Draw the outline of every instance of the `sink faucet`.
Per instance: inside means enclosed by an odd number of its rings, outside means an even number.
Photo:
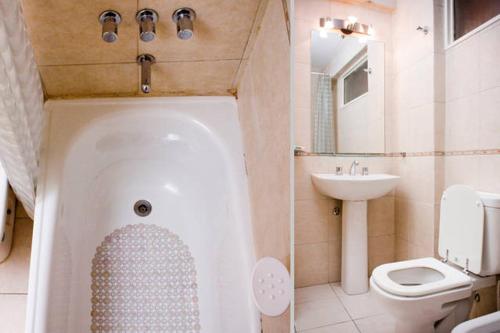
[[[360,163],[356,160],[355,159],[351,165],[350,170],[350,174],[351,176],[355,176],[356,174],[356,168],[359,164]]]

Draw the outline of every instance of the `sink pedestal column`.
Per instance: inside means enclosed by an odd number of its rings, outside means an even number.
[[[341,286],[344,292],[351,295],[365,293],[369,291],[368,276],[368,253],[367,249],[368,245],[367,232],[367,201],[351,201],[343,200],[342,213],[342,251],[341,274]]]

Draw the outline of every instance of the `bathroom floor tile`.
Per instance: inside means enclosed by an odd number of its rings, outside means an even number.
[[[361,333],[397,333],[395,329],[395,324],[394,320],[391,316],[387,315],[376,315],[378,316],[373,316],[356,320],[354,321],[357,327]]]
[[[345,322],[333,325],[326,326],[309,330],[300,331],[297,333],[359,333],[359,332],[356,326],[352,321],[347,321],[349,322]]]
[[[24,324],[26,312],[26,295],[6,295],[0,294],[0,317],[1,329],[0,329],[2,333],[20,333],[24,332]]]
[[[339,283],[332,283],[331,286],[333,290],[340,300],[346,309],[348,313],[352,319],[358,319],[371,316],[382,314],[383,310],[379,304],[373,298],[370,293],[363,294],[357,295],[347,295],[342,289]]]
[[[309,287],[299,288],[295,289],[295,304],[314,301],[322,300],[327,299],[336,298],[336,296],[332,289],[326,284],[318,285]]]
[[[321,300],[296,304],[295,309],[295,321],[296,329],[299,331],[331,325],[347,321],[351,319],[336,296],[335,298]]]

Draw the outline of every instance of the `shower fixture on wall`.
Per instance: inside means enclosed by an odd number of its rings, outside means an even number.
[[[158,22],[159,16],[155,10],[151,9],[143,9],[138,11],[136,15],[136,20],[140,27],[139,33],[140,39],[144,42],[150,42],[155,38],[156,34],[156,23]]]
[[[111,10],[107,10],[100,14],[99,21],[102,26],[102,38],[105,42],[110,43],[115,42],[118,38],[118,26],[121,22],[121,17],[119,13],[115,11]]]
[[[151,92],[151,66],[156,62],[155,57],[149,54],[142,54],[137,57],[137,62],[141,67],[141,91],[146,94]]]
[[[358,22],[356,17],[350,16],[346,19],[338,19],[327,17],[320,18],[320,36],[326,38],[328,31],[338,31],[344,36],[348,35],[361,36],[371,36],[375,33],[372,25],[363,24]]]
[[[172,15],[172,20],[176,23],[177,29],[177,37],[183,40],[189,40],[193,35],[193,23],[196,18],[196,14],[194,10],[190,8],[184,7],[185,8],[180,8],[174,11]]]

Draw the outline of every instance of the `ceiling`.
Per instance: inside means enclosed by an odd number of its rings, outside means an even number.
[[[241,66],[245,59],[258,22],[266,0],[118,0],[44,0],[22,0],[26,23],[45,90],[46,97],[123,96],[143,95],[139,88],[139,67],[136,63],[136,57],[145,52],[155,56],[157,63],[152,66],[152,95],[227,95],[233,93]],[[179,7],[191,7],[196,11],[195,34],[191,40],[184,41],[176,38],[176,28],[171,19],[172,12]],[[135,20],[136,11],[144,8],[156,9],[160,18],[157,27],[157,38],[148,44],[138,39],[138,25]],[[109,9],[117,10],[123,19],[118,29],[119,40],[114,43],[105,43],[101,38],[101,26],[98,21],[99,13]]]

